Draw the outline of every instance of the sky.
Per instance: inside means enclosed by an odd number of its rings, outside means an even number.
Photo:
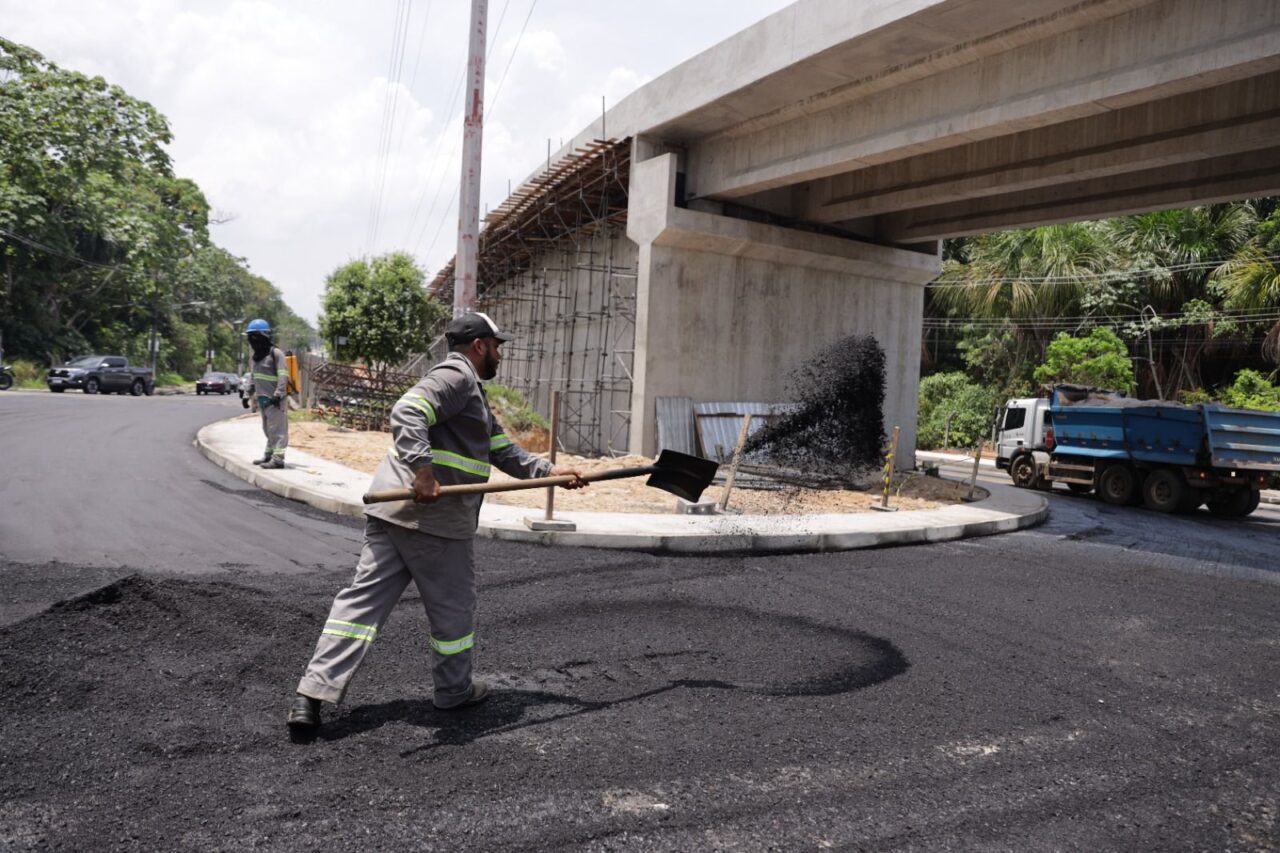
[[[171,121],[174,171],[199,183],[220,223],[211,226],[213,241],[247,260],[252,270],[274,282],[294,310],[314,323],[320,311],[325,276],[349,259],[396,250],[410,251],[431,278],[455,253],[461,141],[461,79],[467,49],[470,3],[465,0],[46,0],[0,0],[0,35],[35,49],[62,67],[101,77],[156,106]],[[490,0],[481,209],[495,207],[545,160],[548,138],[554,147],[578,134],[600,112],[602,95],[610,106],[644,83],[781,8],[790,0]]]

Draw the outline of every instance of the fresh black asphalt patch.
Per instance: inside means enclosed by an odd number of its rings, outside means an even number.
[[[1274,588],[1166,572],[1157,587],[1140,567],[1110,566],[1050,579],[1033,570],[993,566],[991,549],[961,545],[769,559],[675,559],[482,542],[479,673],[496,684],[493,699],[467,714],[441,713],[431,707],[424,616],[412,595],[401,602],[341,709],[326,708],[326,724],[310,743],[291,743],[282,716],[333,593],[351,570],[284,576],[127,576],[0,630],[0,800],[0,840],[10,849],[581,849],[995,848],[1000,849],[1263,849],[1276,842],[1277,598]]]

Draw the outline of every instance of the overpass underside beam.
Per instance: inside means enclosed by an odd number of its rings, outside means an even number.
[[[839,223],[940,204],[1171,165],[1214,156],[1262,150],[1276,145],[1276,76],[1280,69],[1280,4],[1270,0],[1158,0],[1101,20],[1085,20],[1078,28],[987,55],[891,86],[881,79],[860,94],[857,85],[809,100],[789,113],[782,112],[688,142],[687,169],[691,196],[750,202],[785,187],[791,189],[792,214],[818,222]]]

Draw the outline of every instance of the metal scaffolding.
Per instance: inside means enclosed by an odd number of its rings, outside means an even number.
[[[602,454],[625,453],[628,443],[635,332],[635,296],[638,250],[625,236],[631,144],[629,140],[597,140],[552,164],[488,215],[479,242],[478,306],[517,338],[503,347],[502,383],[520,391],[537,411],[548,412],[552,390],[562,390],[560,444],[571,452]],[[428,286],[431,293],[447,303],[452,299],[454,268],[452,260]]]

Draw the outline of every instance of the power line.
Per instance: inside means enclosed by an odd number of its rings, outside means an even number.
[[[538,0],[532,0],[530,7],[519,33],[502,75],[496,87],[488,109],[490,117],[495,108],[504,83],[510,69],[535,8]]]
[[[931,331],[997,331],[1013,328],[1049,331],[1095,326],[1117,327],[1123,325],[1146,326],[1139,315],[1119,316],[1094,315],[1080,318],[1047,318],[1023,320],[1006,320],[955,318],[924,318],[921,328]],[[1280,308],[1244,313],[1218,312],[1211,316],[1202,319],[1193,314],[1161,315],[1158,319],[1165,321],[1189,320],[1193,323],[1224,322],[1230,321],[1243,324],[1264,323],[1273,323],[1280,320]],[[1157,325],[1153,329],[1163,329],[1168,327]]]
[[[461,136],[456,136],[446,159],[439,162],[441,168],[435,180],[435,190],[430,207],[417,237],[413,242],[412,254],[416,256],[430,224],[434,211],[447,184],[446,177],[461,144]],[[487,54],[491,53],[498,40],[510,1],[505,0],[496,26],[486,45]],[[449,126],[455,114],[451,101],[450,115],[442,129],[442,134],[438,141],[436,154],[437,158]],[[416,212],[430,190],[431,181],[424,187],[410,227],[410,236],[416,226],[417,219]],[[461,94],[461,85],[466,66],[466,57],[455,85],[455,97]],[[447,221],[452,205],[456,203],[456,198],[446,210],[436,233],[437,239],[443,224]],[[432,247],[436,244],[434,237]]]
[[[42,252],[87,266],[112,271],[127,269],[122,265],[109,265],[91,261],[68,254],[34,239],[10,231],[4,228],[0,228],[0,235],[4,236]]]
[[[408,23],[414,8],[411,0],[402,0],[403,13],[397,16],[398,32],[392,35],[392,62],[394,70],[387,83],[387,94],[383,102],[383,109],[387,114],[380,143],[379,160],[378,191],[376,190],[370,228],[369,247],[370,254],[375,251],[383,210],[383,199],[387,184],[387,174],[392,142],[396,136],[396,116],[399,106],[399,84],[404,67],[404,48],[408,39]],[[387,111],[388,100],[391,107]]]
[[[1038,284],[1067,283],[1083,281],[1100,281],[1122,279],[1150,274],[1181,272],[1218,268],[1232,259],[1228,258],[1223,260],[1189,262],[1158,267],[1141,268],[1099,272],[1086,271],[1073,275],[1039,276],[993,276],[967,281],[955,281],[940,278],[926,286],[930,289],[947,289],[981,287],[997,284]],[[1261,261],[1273,263],[1280,261],[1280,256],[1272,255],[1264,255],[1248,259],[1252,262]]]

